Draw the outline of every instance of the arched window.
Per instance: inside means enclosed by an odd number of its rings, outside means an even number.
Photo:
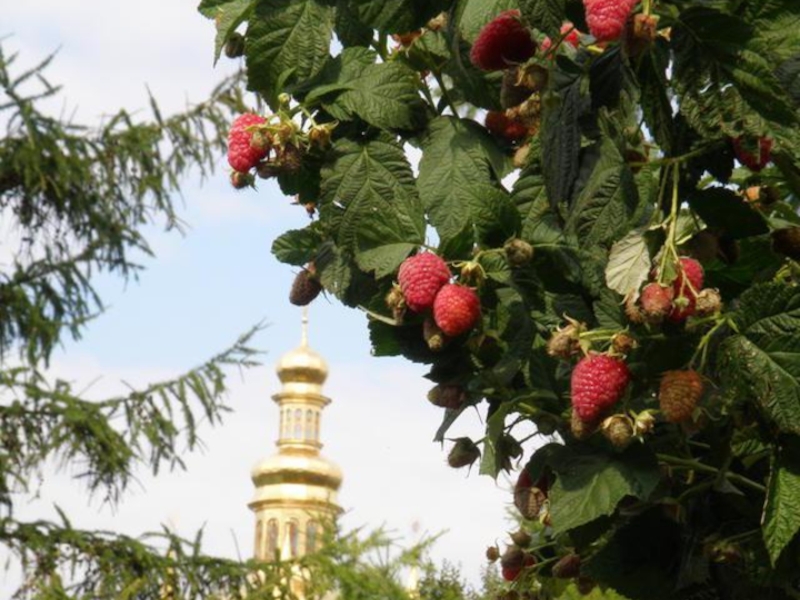
[[[320,413],[316,412],[314,416],[314,439],[319,442],[320,436]]]
[[[261,552],[262,546],[263,524],[262,520],[258,519],[256,525],[255,541],[254,546],[256,556],[259,556]]]
[[[311,409],[307,409],[305,419],[305,439],[310,440],[314,439],[314,431],[313,413]]]
[[[267,540],[265,560],[271,561],[275,560],[278,547],[279,530],[277,519],[269,519],[267,526]]]
[[[311,520],[307,523],[306,530],[306,553],[312,553],[316,551],[317,542],[319,526],[315,521]]]
[[[293,519],[288,522],[287,527],[287,535],[289,536],[289,540],[290,556],[293,558],[298,556],[299,548],[299,531],[298,522]]]
[[[298,440],[302,438],[303,419],[302,410],[298,408],[294,412],[294,429],[293,438]]]
[[[285,409],[285,413],[284,428],[282,435],[282,437],[290,437],[292,430],[292,413],[290,409]]]

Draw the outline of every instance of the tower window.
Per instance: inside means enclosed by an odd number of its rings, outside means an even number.
[[[295,409],[294,414],[294,428],[293,439],[302,439],[303,437],[302,433],[303,427],[303,417],[301,409]]]
[[[256,556],[260,555],[262,547],[263,521],[260,519],[258,519],[256,525],[256,530],[254,547]]]
[[[288,409],[284,409],[285,414],[284,423],[282,434],[282,437],[288,437],[291,435],[292,425],[292,412]]]
[[[306,552],[311,553],[315,552],[317,544],[318,532],[318,525],[315,521],[311,520],[307,522],[306,541]]]
[[[265,559],[269,561],[275,560],[278,547],[278,543],[279,531],[277,519],[269,519],[267,526],[267,539]]]
[[[288,522],[287,527],[287,535],[289,536],[289,540],[290,556],[294,558],[298,556],[299,544],[299,531],[298,522],[293,519]]]
[[[305,440],[314,440],[314,430],[313,413],[311,409],[306,409],[305,426]]]

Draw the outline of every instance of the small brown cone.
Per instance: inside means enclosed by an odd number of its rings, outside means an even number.
[[[579,576],[580,572],[581,560],[580,556],[574,553],[571,553],[564,556],[552,566],[552,574],[554,578],[569,579]]]
[[[772,240],[772,246],[775,251],[788,257],[794,260],[800,260],[800,227],[795,226],[786,228],[774,230],[771,234]]]
[[[583,440],[588,438],[597,430],[597,423],[589,423],[582,421],[574,411],[572,411],[571,416],[570,425],[571,431],[574,437],[579,440]]]
[[[721,296],[718,290],[710,288],[702,289],[696,298],[695,309],[695,314],[700,317],[715,315],[719,313],[722,307]]]
[[[476,444],[468,437],[455,438],[455,443],[448,455],[447,460],[449,466],[453,468],[461,468],[472,465],[481,455],[480,450]]]
[[[520,548],[526,548],[532,543],[532,538],[530,534],[524,530],[520,529],[510,534],[510,538],[515,545]]]
[[[522,488],[516,491],[514,495],[514,504],[524,518],[529,520],[533,520],[537,519],[547,499],[545,493],[540,489],[536,487]]]
[[[703,393],[704,385],[701,376],[694,370],[677,370],[665,372],[662,377],[658,395],[660,407],[665,419],[670,422],[677,423],[690,419]]]
[[[601,426],[601,431],[604,437],[616,448],[621,450],[625,448],[631,443],[634,433],[634,425],[631,419],[624,415],[617,414],[609,417],[604,420]]]
[[[305,306],[309,304],[318,296],[322,289],[322,287],[316,276],[316,270],[312,262],[309,265],[297,274],[290,290],[289,299],[292,304],[298,306]]]
[[[423,337],[430,350],[437,352],[443,348],[447,340],[446,336],[442,330],[437,326],[433,318],[427,317],[423,323]]]
[[[466,401],[466,393],[463,387],[459,385],[449,384],[438,384],[431,389],[428,393],[428,400],[434,405],[441,408],[454,409],[460,408]]]

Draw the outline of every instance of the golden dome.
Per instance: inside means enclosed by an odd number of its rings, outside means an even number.
[[[266,486],[283,483],[291,483],[325,487],[336,491],[340,486],[343,478],[341,469],[333,462],[319,455],[303,453],[282,453],[270,457],[259,462],[252,470],[251,476],[256,487]]]
[[[322,385],[328,377],[328,366],[324,359],[317,353],[308,347],[307,338],[307,314],[304,310],[302,322],[302,332],[301,343],[299,347],[287,353],[279,360],[276,369],[279,378],[282,383],[295,382]]]
[[[299,347],[285,354],[278,362],[276,369],[279,378],[282,383],[294,382],[311,383],[320,385],[324,383],[328,375],[328,366],[322,357],[304,343]]]

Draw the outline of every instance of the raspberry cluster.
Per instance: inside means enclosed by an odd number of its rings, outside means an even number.
[[[471,287],[458,283],[450,283],[451,273],[445,261],[435,253],[423,252],[406,259],[401,265],[398,272],[398,282],[400,297],[393,291],[386,300],[396,314],[399,302],[415,313],[432,312],[434,328],[427,321],[425,337],[431,347],[441,347],[441,339],[434,340],[439,332],[445,336],[455,337],[472,329],[480,318],[480,301],[477,294]]]

